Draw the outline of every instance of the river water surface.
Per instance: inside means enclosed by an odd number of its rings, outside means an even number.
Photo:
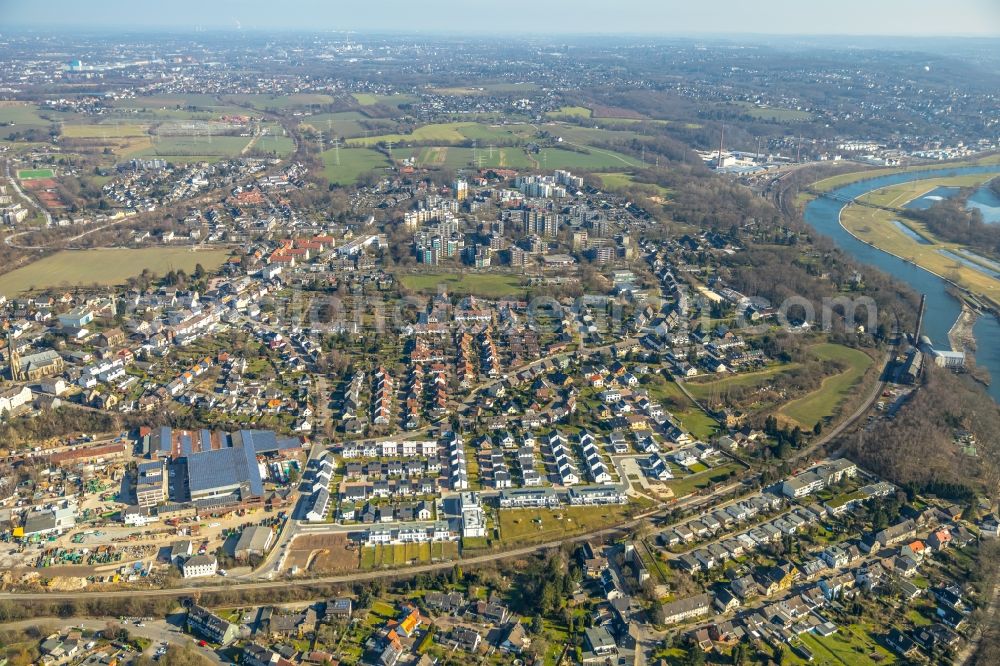
[[[946,292],[947,282],[931,273],[856,239],[840,225],[839,214],[846,204],[824,197],[818,197],[805,207],[805,221],[818,231],[830,237],[845,251],[858,261],[875,267],[910,285],[914,290],[927,295],[927,309],[924,321],[924,331],[938,348],[949,348],[947,333],[956,321],[961,309],[960,303]],[[920,179],[937,178],[963,174],[994,173],[1000,176],[1000,166],[971,166],[892,174],[856,182],[836,189],[830,193],[842,199],[853,199],[868,192],[889,186]],[[976,363],[988,369],[993,379],[988,393],[1000,403],[1000,323],[993,315],[982,315],[976,322],[974,332],[977,344],[975,355]]]

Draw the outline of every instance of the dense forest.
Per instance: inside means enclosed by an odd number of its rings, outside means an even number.
[[[1000,407],[978,386],[961,377],[930,365],[921,387],[891,421],[882,421],[872,429],[859,432],[847,442],[847,454],[865,467],[898,484],[941,495],[959,501],[970,501],[975,494],[984,493],[995,499],[1000,487]],[[975,458],[964,454],[956,442],[956,436],[970,432],[975,438],[978,454]]]

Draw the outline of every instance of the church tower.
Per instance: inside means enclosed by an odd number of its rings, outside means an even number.
[[[10,370],[10,376],[11,380],[16,382],[21,380],[21,375],[20,358],[17,352],[12,333],[8,331],[7,338],[8,363]]]

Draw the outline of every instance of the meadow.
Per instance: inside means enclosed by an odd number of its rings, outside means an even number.
[[[639,512],[648,505],[648,499],[644,502],[639,498],[633,498],[628,505],[621,505],[565,507],[553,510],[541,509],[523,509],[502,511],[498,512],[501,541],[506,545],[530,543],[540,543],[595,530],[622,522],[628,519],[630,512]]]
[[[591,118],[593,114],[592,110],[586,107],[578,106],[564,106],[555,111],[546,112],[546,117],[555,118],[568,116],[578,118]]]
[[[151,146],[138,151],[137,155],[153,156],[175,161],[200,161],[195,158],[210,157],[218,158],[239,156],[243,150],[250,142],[250,137],[228,136],[182,136],[161,137],[154,141]]]
[[[538,86],[532,83],[493,83],[480,86],[457,86],[436,88],[431,91],[437,94],[452,96],[473,96],[493,94],[513,94],[521,92],[534,92],[540,89]]]
[[[191,273],[199,262],[206,270],[211,271],[219,267],[229,255],[229,250],[192,251],[188,248],[178,247],[156,248],[135,249],[124,248],[62,251],[0,276],[0,293],[8,297],[13,297],[32,291],[61,287],[97,284],[111,286],[123,284],[128,278],[139,275],[145,268],[158,275],[163,275],[172,270],[182,270]]]
[[[639,182],[635,180],[633,175],[626,172],[610,172],[608,173],[596,173],[595,176],[599,178],[603,186],[611,190],[637,189],[654,197],[665,199],[669,197],[671,193],[670,189],[659,185]]]
[[[259,110],[281,110],[331,104],[335,101],[333,97],[325,94],[307,93],[277,95],[267,94],[234,94],[226,95],[222,98],[224,102],[240,105],[246,105]]]
[[[418,127],[408,134],[388,134],[352,139],[350,145],[370,146],[390,142],[401,144],[412,142],[432,142],[444,144],[466,143],[473,140],[486,144],[491,141],[502,142],[522,139],[528,136],[526,126],[495,126],[470,121],[466,122],[434,123]]]
[[[498,274],[415,273],[398,275],[397,277],[404,287],[412,291],[426,293],[436,293],[442,287],[450,294],[481,296],[485,298],[516,297],[523,296],[525,289],[519,276]]]
[[[395,159],[413,158],[415,166],[419,168],[431,168],[440,167],[452,169],[466,168],[479,165],[484,168],[505,168],[526,169],[535,167],[536,163],[521,147],[488,148],[488,147],[475,149],[466,147],[446,146],[430,146],[413,148],[393,149],[393,155]]]
[[[67,138],[123,138],[148,136],[149,126],[144,124],[111,122],[112,123],[86,124],[63,124],[61,131],[62,135]]]
[[[0,102],[0,135],[5,136],[10,132],[34,128],[36,129],[47,128],[54,122],[41,117],[39,111],[34,105],[21,102]],[[46,115],[57,116],[47,112]]]
[[[409,104],[415,102],[419,98],[409,95],[401,94],[385,95],[381,95],[369,93],[353,93],[352,95],[355,101],[361,106],[385,105],[398,107],[405,104]]]
[[[356,111],[347,111],[332,113],[322,113],[304,116],[300,119],[300,126],[321,133],[325,136],[333,135],[340,137],[357,137],[365,134],[365,130],[360,121],[365,120],[364,116]]]
[[[321,154],[324,162],[324,175],[329,182],[344,186],[354,184],[364,174],[380,168],[389,167],[388,159],[378,151],[366,148],[341,148],[337,150],[332,150],[325,151]]]
[[[541,169],[545,170],[560,169],[576,169],[589,170],[634,167],[639,166],[639,159],[612,151],[584,146],[579,147],[585,152],[580,152],[556,148],[542,150],[539,154],[534,156]]]
[[[24,169],[17,172],[18,179],[23,180],[50,179],[54,177],[54,173],[52,169],[44,168],[38,169]]]
[[[821,360],[836,360],[848,365],[845,370],[837,374],[825,378],[818,389],[783,406],[778,413],[779,418],[783,417],[810,430],[816,423],[834,414],[840,405],[855,388],[874,362],[871,357],[859,350],[832,343],[823,343],[810,347],[811,351]]]

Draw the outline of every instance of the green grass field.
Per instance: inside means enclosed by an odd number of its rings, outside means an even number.
[[[143,150],[138,154],[162,157],[188,157],[201,156],[234,157],[239,156],[243,150],[250,142],[250,137],[228,136],[172,136],[160,137],[149,147]]]
[[[561,138],[568,143],[587,145],[597,141],[610,142],[627,142],[642,136],[627,124],[620,124],[622,120],[616,120],[615,124],[607,127],[581,126],[555,122],[546,123],[541,127],[554,136]]]
[[[455,96],[472,96],[492,94],[527,93],[539,90],[538,85],[531,83],[493,83],[480,86],[458,86],[434,88],[433,91],[437,94]]]
[[[280,130],[276,133],[270,133],[260,137],[258,139],[248,154],[260,153],[273,154],[279,157],[286,157],[294,151],[295,145],[294,140],[290,137],[281,135]]]
[[[351,137],[363,136],[365,130],[361,123],[365,119],[364,115],[356,111],[347,111],[349,112],[323,113],[301,117],[300,126],[310,128],[326,136]]]
[[[499,511],[499,518],[501,538],[505,545],[528,543],[539,543],[583,532],[587,532],[627,520],[629,507],[639,510],[646,505],[639,500],[632,500],[629,505],[618,505],[583,507],[565,507],[553,510],[535,509],[503,510]]]
[[[388,159],[382,154],[374,150],[366,148],[342,148],[337,151],[329,150],[322,153],[324,164],[324,174],[329,182],[341,185],[350,185],[355,183],[360,176],[373,170],[389,166]]]
[[[851,625],[830,636],[823,637],[810,633],[802,634],[801,639],[814,656],[813,664],[828,664],[832,666],[870,666],[891,664],[897,662],[893,654],[866,635],[860,635],[860,630]]]
[[[18,179],[22,180],[46,179],[55,177],[53,169],[43,168],[41,169],[32,169],[18,170],[17,175]]]
[[[445,168],[454,169],[478,166],[485,168],[505,168],[524,169],[533,168],[535,163],[521,147],[485,148],[476,149],[457,146],[430,146],[426,147],[406,148],[399,150],[393,149],[393,155],[396,160],[413,157],[416,168]]]
[[[811,349],[819,359],[837,360],[847,364],[848,368],[841,373],[825,378],[818,389],[798,399],[789,402],[779,410],[778,415],[799,424],[804,428],[812,429],[816,422],[834,414],[839,406],[853,390],[873,363],[873,359],[861,351],[840,345],[829,343],[814,345]]]
[[[739,472],[744,468],[737,463],[733,462],[677,479],[671,480],[665,484],[673,490],[675,497],[682,497],[695,491],[725,482],[730,478],[730,473],[734,471]]]
[[[224,95],[223,100],[237,105],[247,104],[255,109],[266,110],[271,109],[282,110],[293,108],[309,107],[315,105],[327,105],[333,103],[335,98],[326,94],[304,93],[278,95],[264,94],[240,94]]]
[[[617,152],[583,146],[579,146],[584,152],[579,152],[556,148],[550,148],[544,149],[538,154],[533,157],[542,169],[573,169],[596,170],[601,169],[635,167],[639,166],[639,160]]]
[[[450,294],[480,296],[485,298],[516,297],[523,296],[525,289],[521,284],[521,278],[513,275],[489,274],[420,273],[397,276],[403,286],[412,291],[426,293],[437,293],[440,286]]]
[[[63,124],[62,129],[62,135],[68,138],[113,138],[142,137],[148,135],[148,125],[133,123],[101,123],[97,124]]]
[[[671,194],[670,189],[657,185],[639,182],[635,181],[633,175],[626,172],[612,172],[610,173],[599,173],[593,174],[600,179],[604,187],[613,190],[636,189],[640,190],[653,197],[668,198]]]
[[[917,199],[930,191],[943,186],[966,187],[982,184],[992,179],[992,174],[968,174],[968,175],[937,178],[921,179],[877,189],[858,197],[858,201],[890,208],[899,208],[903,207],[912,200]]]
[[[534,167],[535,163],[521,147],[485,148],[476,149],[460,147],[444,148],[446,154],[444,165],[448,168],[457,168],[471,166],[481,166],[487,168],[498,168],[529,169]]]
[[[367,93],[352,93],[353,97],[358,104],[362,106],[373,106],[379,104],[398,107],[398,106],[415,102],[419,99],[411,95],[402,94],[382,95]]]
[[[579,106],[564,106],[555,111],[547,112],[546,116],[551,117],[568,116],[582,118],[592,118],[592,112],[590,108]]]
[[[138,275],[146,268],[161,276],[169,271],[183,269],[190,274],[199,262],[206,270],[211,271],[219,267],[229,255],[228,250],[210,250],[193,252],[186,248],[156,248],[131,249],[123,248],[92,250],[62,251],[6,274],[0,275],[0,294],[10,297],[37,290],[77,285],[118,285],[124,283],[127,278]]]
[[[679,422],[681,427],[698,439],[707,440],[718,431],[719,425],[713,418],[700,409],[688,399],[675,382],[669,381],[662,385],[649,385],[650,395],[661,401],[665,401],[665,408],[673,414]]]
[[[774,365],[758,371],[734,374],[718,379],[710,379],[715,375],[707,375],[685,380],[685,385],[692,395],[699,400],[706,400],[714,396],[724,393],[727,389],[737,387],[759,387],[772,383],[775,377],[801,366],[797,363],[789,363],[782,365]]]
[[[10,132],[35,128],[48,128],[53,122],[42,117],[37,108],[31,104],[20,102],[0,102],[0,136],[6,136]],[[50,114],[54,117],[58,114]]]
[[[458,545],[453,542],[437,542],[435,543],[423,543],[395,544],[368,546],[362,547],[359,567],[363,570],[369,570],[379,568],[391,568],[431,562],[432,560],[449,559],[458,559]]]
[[[388,134],[352,139],[349,145],[370,146],[391,141],[395,144],[404,144],[410,142],[432,142],[444,144],[464,143],[475,140],[485,147],[490,142],[506,142],[523,139],[530,135],[525,126],[495,126],[482,123],[468,121],[466,122],[435,123],[418,127],[408,134]]]

